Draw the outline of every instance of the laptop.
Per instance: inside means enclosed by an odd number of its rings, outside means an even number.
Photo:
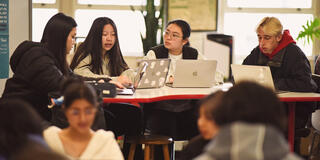
[[[239,83],[241,81],[245,81],[243,80],[250,81],[254,81],[266,87],[270,88],[276,92],[277,94],[286,92],[290,92],[288,91],[286,91],[276,90],[274,84],[270,68],[269,66],[263,66],[249,65],[245,65],[231,64],[231,68],[234,80],[235,83]]]
[[[137,74],[134,79],[134,81],[132,86],[128,86],[124,89],[117,89],[117,94],[120,95],[133,95],[136,89],[157,88],[163,87],[168,73],[171,60],[169,59],[155,59],[153,60],[141,60],[139,63]]]
[[[215,74],[217,66],[217,61],[215,60],[177,60],[176,63],[176,69],[174,75],[174,79],[173,83],[170,83],[166,84],[170,87],[185,88],[193,87],[198,88],[203,88],[212,87],[215,83]]]

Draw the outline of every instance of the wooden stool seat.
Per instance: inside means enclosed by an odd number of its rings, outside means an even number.
[[[169,144],[173,142],[173,139],[169,137],[165,136],[157,135],[140,135],[142,136],[133,137],[129,137],[127,141],[127,143],[131,144],[130,147],[129,155],[128,160],[133,160],[134,158],[135,149],[137,144],[143,144],[145,145],[144,154],[144,160],[149,160],[153,159],[154,153],[154,145],[162,145],[164,157],[165,160],[170,160],[168,145]]]

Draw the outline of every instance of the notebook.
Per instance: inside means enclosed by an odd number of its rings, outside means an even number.
[[[194,87],[198,88],[207,87],[212,87],[215,83],[215,74],[217,65],[217,61],[215,60],[177,60],[176,63],[176,69],[174,75],[174,80],[172,84],[167,84],[168,86],[173,87],[179,87],[183,88]]]
[[[151,88],[159,88],[164,86],[165,82],[168,72],[170,63],[170,59],[155,59],[153,60],[141,60],[139,63],[138,71],[136,77],[135,75],[134,81],[132,86],[127,86],[127,88],[125,89],[117,89],[117,94],[120,95],[133,95],[136,89]]]
[[[239,83],[241,81],[245,80],[250,81],[254,81],[266,87],[270,88],[276,92],[277,93],[281,93],[288,92],[290,91],[286,91],[276,90],[274,84],[270,68],[268,67],[270,66],[263,66],[249,65],[245,65],[231,64],[231,68],[233,76],[235,83]]]

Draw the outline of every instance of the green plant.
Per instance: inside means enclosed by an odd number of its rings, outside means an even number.
[[[140,10],[142,15],[144,16],[146,31],[145,35],[144,37],[141,33],[142,44],[143,42],[143,48],[144,54],[146,54],[150,48],[157,45],[157,39],[159,34],[157,34],[159,29],[160,29],[161,33],[163,32],[164,18],[164,1],[166,0],[160,0],[160,5],[158,11],[157,8],[154,4],[154,0],[146,0],[146,2],[147,2],[145,6],[141,6],[142,9]],[[160,36],[161,39],[160,43],[162,43],[162,34],[160,34],[161,38]],[[156,17],[156,12],[159,11],[159,15],[157,16]],[[132,7],[131,8],[132,10],[136,10]]]
[[[306,25],[302,25],[303,29],[302,32],[301,30],[297,38],[297,40],[302,39],[304,39],[304,42],[307,41],[307,43],[310,43],[310,41],[314,41],[316,39],[314,38],[320,39],[320,19],[318,18],[314,18],[314,20],[308,20]]]

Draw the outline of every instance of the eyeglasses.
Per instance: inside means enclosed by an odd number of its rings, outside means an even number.
[[[169,31],[165,31],[164,34],[164,36],[167,36],[168,38],[168,36],[173,39],[177,39],[182,38],[181,36],[176,33],[170,33]]]
[[[88,108],[84,110],[85,115],[91,115],[95,113],[95,108]],[[77,116],[81,114],[79,113],[82,112],[78,109],[71,109],[70,111],[73,116]]]

